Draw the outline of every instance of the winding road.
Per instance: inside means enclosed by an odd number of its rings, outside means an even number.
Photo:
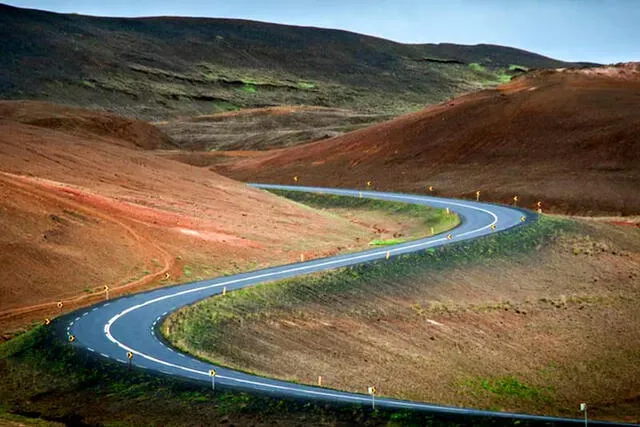
[[[221,293],[224,287],[230,291],[262,283],[386,258],[388,251],[392,257],[456,242],[476,238],[527,224],[536,220],[536,215],[519,209],[485,203],[403,194],[310,187],[252,184],[256,188],[290,190],[362,197],[427,205],[439,208],[449,208],[460,216],[461,224],[451,232],[453,238],[447,239],[447,233],[383,248],[336,256],[265,269],[237,275],[173,286],[111,300],[73,313],[63,326],[65,333],[74,337],[73,345],[110,359],[127,364],[127,352],[133,353],[132,364],[137,367],[210,383],[210,369],[216,369],[215,383],[231,388],[263,392],[279,396],[349,403],[371,404],[371,396],[297,384],[256,376],[207,363],[171,348],[160,336],[160,326],[166,316],[184,306]],[[444,406],[387,398],[376,398],[376,406],[381,407],[420,410],[441,413],[557,422],[584,423],[582,420],[488,411]],[[612,423],[589,423],[608,425]]]

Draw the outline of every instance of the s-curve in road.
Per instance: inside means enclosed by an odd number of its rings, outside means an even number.
[[[461,224],[448,233],[387,247],[265,269],[237,275],[179,285],[115,299],[78,312],[64,326],[68,335],[74,337],[72,345],[84,348],[100,356],[127,364],[129,355],[134,366],[172,375],[211,383],[210,370],[216,369],[215,383],[226,387],[263,392],[282,397],[368,404],[372,401],[370,396],[296,384],[247,374],[201,361],[168,346],[159,336],[159,325],[168,314],[184,306],[222,292],[223,288],[231,291],[265,282],[387,258],[387,251],[392,257],[467,239],[477,238],[535,221],[536,216],[518,209],[484,203],[403,194],[307,187],[252,184],[256,188],[291,190],[361,197],[427,205],[440,208],[448,208],[460,216]],[[474,416],[486,416],[546,421],[583,422],[578,420],[475,410],[384,398],[376,398],[377,407],[409,409]]]

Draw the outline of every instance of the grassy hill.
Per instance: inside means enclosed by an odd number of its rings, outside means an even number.
[[[431,44],[409,45],[343,31],[280,25],[240,20],[160,17],[156,18],[105,18],[53,13],[0,5],[0,97],[11,99],[40,99],[111,111],[146,119],[157,119],[179,115],[207,114],[247,107],[298,104],[346,108],[369,112],[393,114],[410,111],[460,94],[506,81],[513,74],[529,68],[578,66],[513,48],[488,45],[464,46],[449,44]]]

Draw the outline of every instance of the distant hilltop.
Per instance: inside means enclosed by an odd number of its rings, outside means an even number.
[[[165,17],[149,18],[107,18],[55,13],[0,5],[0,68],[0,97],[8,99],[35,99],[105,110],[143,119],[158,119],[182,115],[206,114],[243,108],[285,105],[305,105],[346,108],[364,112],[395,114],[413,111],[463,93],[496,85],[530,69],[580,67],[593,64],[564,62],[519,49],[483,44],[472,46],[449,44],[404,44],[345,31],[281,25],[243,20]]]

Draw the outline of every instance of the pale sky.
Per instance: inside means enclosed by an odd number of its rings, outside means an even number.
[[[117,0],[101,1],[79,0],[8,0],[11,5],[59,12],[122,17],[155,16],[186,16],[239,18],[287,24],[342,29],[408,43],[434,43],[447,42],[465,44],[489,43],[515,47],[567,61],[588,61],[606,63],[640,61],[640,0],[311,0]]]

